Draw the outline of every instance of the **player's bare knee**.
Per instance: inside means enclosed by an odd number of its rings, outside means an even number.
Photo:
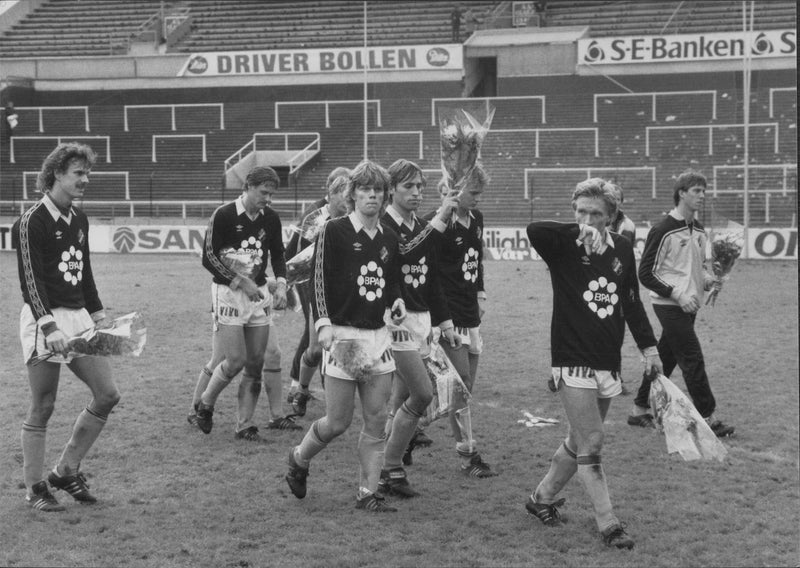
[[[261,377],[262,371],[263,366],[264,368],[264,359],[260,357],[259,358],[253,359],[248,360],[244,366],[244,370],[246,374],[254,377]]]
[[[245,355],[236,355],[228,355],[222,365],[222,371],[230,379],[234,378],[238,373],[244,369],[247,362]],[[260,365],[259,367],[259,373],[260,371]]]
[[[47,398],[32,401],[32,402],[26,422],[29,424],[40,426],[46,426],[55,409],[55,397],[45,397]]]
[[[331,419],[329,416],[327,422],[327,427],[328,433],[331,437],[331,438],[340,436],[342,434],[346,431],[352,421],[352,417],[350,420],[340,419]]]
[[[407,400],[406,403],[411,410],[420,415],[423,415],[433,399],[432,393],[429,393],[419,393],[411,394]]]
[[[94,394],[94,404],[97,409],[107,415],[121,400],[121,394],[119,390],[115,388],[111,389],[107,389]]]
[[[604,433],[601,431],[593,431],[588,433],[583,437],[583,441],[579,450],[579,454],[599,455],[602,450],[604,439]]]
[[[263,361],[263,366],[264,370],[275,369],[279,369],[281,366],[282,358],[282,354],[280,349],[274,350],[267,349],[264,354]]]

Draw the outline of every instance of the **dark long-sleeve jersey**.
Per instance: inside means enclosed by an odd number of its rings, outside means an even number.
[[[68,221],[58,210],[49,197],[45,196],[25,212],[12,226],[12,245],[17,249],[18,269],[24,303],[29,305],[38,323],[45,324],[52,320],[52,308],[59,307],[74,309],[86,308],[88,312],[93,314],[103,309],[95,284],[90,258],[88,242],[89,223],[85,213],[72,206]]]
[[[674,210],[649,231],[640,263],[639,276],[643,286],[650,290],[650,296],[653,303],[672,305],[679,305],[677,298],[682,294],[696,297],[702,303],[705,291],[705,282],[707,277],[705,269],[705,251],[707,239],[704,228],[697,220],[690,224]]]
[[[401,291],[407,310],[417,312],[431,311],[431,320],[439,323],[451,319],[446,299],[442,290],[439,273],[436,269],[441,236],[428,221],[415,216],[413,229],[404,223],[399,223],[387,210],[381,221],[398,235],[400,242],[400,280]]]
[[[365,329],[377,329],[384,326],[384,313],[401,295],[399,283],[399,240],[395,232],[379,223],[376,234],[371,239],[354,214],[327,221],[316,241],[313,263],[314,300],[312,304],[313,317],[318,327],[328,323]]]
[[[597,370],[619,371],[625,323],[627,323],[637,345],[642,350],[657,344],[640,297],[632,244],[625,238],[613,233],[608,233],[613,243],[601,254],[587,255],[582,244],[577,242],[580,230],[578,223],[532,222],[527,228],[528,239],[550,269],[554,297],[551,325],[551,353],[553,366],[588,366]]]
[[[478,210],[473,208],[470,212],[470,226],[466,227],[453,218],[442,235],[437,262],[441,284],[453,322],[455,326],[469,328],[479,326],[481,322],[478,301],[478,293],[484,291],[483,242],[483,214]],[[432,314],[432,323],[437,326],[440,322]],[[424,216],[429,220],[435,216],[436,212]]]
[[[239,252],[255,252],[262,260],[254,279],[255,284],[261,286],[266,283],[266,264],[270,260],[275,278],[286,278],[286,269],[281,222],[277,212],[266,206],[255,219],[250,219],[245,210],[241,198],[218,207],[211,217],[207,228],[203,250],[202,264],[212,274],[214,283],[229,285],[237,275],[221,261],[220,250],[230,247]]]

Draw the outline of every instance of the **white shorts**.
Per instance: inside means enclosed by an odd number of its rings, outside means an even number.
[[[44,335],[38,325],[28,304],[23,304],[20,316],[20,337],[22,345],[23,357],[26,364],[34,357],[50,353],[45,344]],[[85,308],[75,309],[57,307],[52,309],[52,314],[58,329],[64,333],[68,338],[72,338],[94,328],[95,324],[91,316]],[[49,358],[47,362],[58,363],[70,363],[75,355],[65,357],[59,354]]]
[[[482,354],[483,342],[479,326],[470,328],[467,328],[456,326],[453,331],[461,337],[462,345],[467,346],[469,353],[478,355]]]
[[[407,312],[407,316],[401,324],[397,325],[392,322],[389,312],[384,319],[392,336],[392,350],[397,351],[417,351],[424,358],[430,353],[432,337],[431,319],[429,312]]]
[[[325,375],[347,380],[363,380],[368,375],[379,375],[395,372],[395,363],[391,347],[391,334],[386,326],[374,330],[332,325],[333,337],[333,343],[331,349],[323,349],[321,373]]]
[[[576,388],[591,389],[598,390],[597,394],[599,398],[611,398],[622,393],[622,383],[620,374],[618,372],[605,370],[595,370],[588,367],[552,367],[552,377],[557,387],[560,380],[563,380],[566,385]]]
[[[252,327],[266,326],[272,324],[272,297],[266,284],[258,288],[265,298],[256,302],[251,301],[242,290],[233,290],[228,286],[212,282],[212,310],[215,330],[221,325]]]

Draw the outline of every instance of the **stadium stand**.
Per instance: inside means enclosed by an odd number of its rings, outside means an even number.
[[[714,0],[675,3],[654,1],[640,2],[601,1],[589,0],[577,1],[557,0],[547,2],[546,22],[548,26],[592,26],[592,35],[603,37],[630,35],[678,34],[735,31],[741,29],[741,18],[732,17],[729,5]],[[795,2],[777,1],[755,2],[754,25],[755,30],[774,29],[795,18],[796,11]]]
[[[367,109],[368,157],[386,165],[400,156],[416,160],[429,174],[429,187],[434,188],[439,164],[437,112],[448,107],[464,108],[481,116],[489,102],[497,111],[483,150],[483,159],[493,181],[481,205],[491,225],[521,226],[533,217],[562,218],[570,215],[563,202],[577,180],[589,174],[615,178],[626,190],[626,213],[637,223],[649,223],[671,207],[672,178],[691,165],[717,180],[710,205],[733,219],[742,213],[743,121],[741,76],[731,72],[694,74],[690,85],[665,74],[624,77],[624,88],[596,76],[504,79],[498,97],[461,98],[461,85],[445,82],[370,84]],[[239,185],[225,182],[226,160],[255,139],[260,151],[300,150],[310,141],[292,133],[318,133],[320,152],[296,172],[280,169],[287,197],[300,201],[318,199],[326,176],[336,165],[354,166],[364,156],[364,113],[361,84],[87,92],[52,92],[37,94],[36,106],[19,106],[20,125],[15,132],[15,159],[12,163],[9,144],[0,148],[3,171],[3,200],[22,198],[32,188],[33,176],[54,137],[67,136],[92,143],[102,153],[92,194],[97,200],[167,201],[227,199],[236,194]],[[356,45],[362,40],[360,4],[348,2],[309,2],[288,11],[288,3],[247,0],[208,2],[183,2],[193,13],[193,31],[170,49],[187,52],[221,49]],[[750,110],[751,221],[776,227],[796,223],[797,195],[796,85],[781,72],[759,71],[753,74]],[[670,20],[676,2],[584,2],[548,1],[546,25],[590,24],[592,36],[707,30],[732,30],[741,25],[741,15],[715,12],[714,2],[690,2]],[[450,41],[450,3],[370,3],[370,43],[388,45]],[[38,10],[0,39],[0,56],[9,57],[7,37],[23,38],[17,31],[55,24],[54,11],[84,15],[90,24],[81,33],[90,38],[91,12],[108,11],[128,32],[158,9],[159,1],[46,0]],[[756,29],[794,26],[794,4],[776,1],[756,3]],[[34,53],[41,58],[65,48],[55,43]],[[479,2],[485,18],[501,3]],[[316,22],[330,20],[334,34],[323,34]],[[431,188],[424,208],[435,208],[435,194]],[[622,13],[625,29],[613,28]],[[69,29],[83,29],[80,16]],[[109,151],[100,140],[89,136],[108,137]],[[240,43],[217,43],[223,36]]]
[[[164,50],[170,52],[193,52],[264,49],[281,49],[352,46],[363,43],[363,5],[359,2],[323,0],[296,2],[249,0],[230,0],[222,1],[188,0],[165,3],[170,10],[180,7],[190,16],[190,32]],[[133,38],[147,31],[158,18],[162,4],[159,0],[80,0],[47,0],[23,20],[0,36],[0,57],[102,56],[126,53]],[[450,15],[453,5],[446,2],[370,2],[368,10],[369,45],[397,45],[449,43],[451,39]],[[468,2],[478,19],[484,19],[498,2]]]

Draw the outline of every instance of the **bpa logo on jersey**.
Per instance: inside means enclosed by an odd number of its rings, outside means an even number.
[[[259,257],[263,257],[262,241],[252,236],[246,240],[242,240],[240,244],[240,249],[242,252],[257,253]]]
[[[74,246],[71,246],[68,251],[63,251],[61,255],[61,261],[58,265],[59,271],[63,273],[63,279],[75,287],[82,279],[82,271],[84,264],[82,259],[83,253],[81,249],[76,250]]]
[[[426,275],[428,271],[428,267],[426,263],[426,257],[421,257],[417,263],[411,264],[406,264],[401,267],[401,271],[403,275],[404,283],[415,288],[426,283]]]
[[[471,247],[464,255],[464,261],[462,264],[462,270],[464,279],[473,283],[475,283],[478,277],[478,268],[479,264],[478,259],[478,252],[475,248]]]
[[[375,261],[371,261],[367,264],[361,266],[359,275],[357,281],[359,288],[359,295],[366,298],[367,301],[372,302],[382,297],[385,284],[385,280],[383,276],[383,269]]]
[[[601,276],[596,280],[589,281],[588,289],[583,294],[583,298],[586,302],[588,306],[600,319],[604,319],[614,313],[615,305],[619,302],[619,298],[616,293],[617,287],[616,283],[612,282],[608,282],[606,278]]]

